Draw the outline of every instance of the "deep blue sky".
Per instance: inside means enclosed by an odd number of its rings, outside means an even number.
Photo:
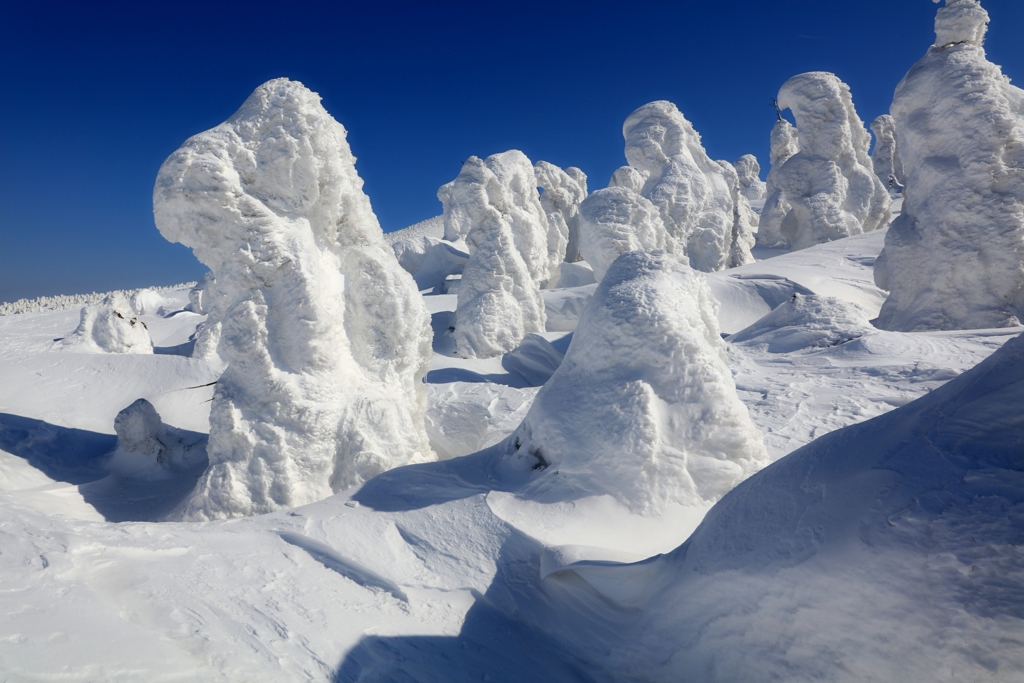
[[[769,100],[788,77],[809,70],[831,70],[851,85],[856,106],[864,121],[887,111],[895,85],[932,42],[935,6],[929,0],[736,0],[653,2],[496,2],[394,3],[383,0],[323,3],[296,1],[263,7],[248,2],[83,3],[6,0],[0,26],[0,302],[34,296],[174,283],[199,277],[205,271],[186,248],[164,242],[152,222],[151,189],[159,164],[187,138],[228,118],[258,84],[279,75],[299,80],[322,95],[327,110],[346,126],[366,190],[386,232],[441,213],[435,189],[455,176],[465,158],[519,148],[533,159],[580,167],[591,177],[591,189],[601,188],[623,160],[621,122],[637,106],[656,99],[672,99],[699,130],[712,157],[731,159],[752,151],[766,164],[769,131],[775,116]],[[1024,83],[1024,1],[984,0],[993,20],[987,46],[990,58]]]

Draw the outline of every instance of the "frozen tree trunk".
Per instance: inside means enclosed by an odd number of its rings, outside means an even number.
[[[609,494],[639,513],[658,514],[668,504],[705,505],[716,500],[769,461],[762,439],[737,394],[716,319],[717,304],[702,275],[664,251],[630,251],[618,257],[602,280],[581,319],[563,362],[538,394],[524,422],[508,442],[510,461],[536,466],[523,495],[543,497],[544,501],[570,500],[582,495]]]
[[[875,324],[884,329],[906,331],[987,328],[1018,325],[1024,309],[1024,91],[1011,85],[998,67],[987,60],[983,44],[989,16],[976,0],[952,0],[937,11],[935,43],[899,83],[891,109],[906,176],[903,211],[887,232],[884,250],[875,265],[875,282],[890,293]]]
[[[356,171],[344,128],[324,110],[317,95],[296,82],[278,78],[261,85],[228,121],[185,142],[161,167],[154,191],[154,212],[158,228],[167,239],[187,245],[212,272],[202,302],[219,331],[218,354],[229,363],[217,386],[210,411],[209,467],[181,511],[182,519],[201,520],[256,514],[313,502],[360,483],[391,467],[433,459],[424,427],[426,396],[422,381],[432,356],[430,318],[410,276],[400,267],[385,240]]]

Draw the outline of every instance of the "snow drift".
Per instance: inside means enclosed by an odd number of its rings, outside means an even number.
[[[867,312],[857,304],[833,297],[795,294],[752,325],[728,337],[729,343],[741,343],[754,346],[763,344],[770,353],[788,353],[807,348],[825,348],[842,344],[867,334],[872,328]]]
[[[873,120],[870,125],[875,137],[875,142],[872,154],[872,163],[875,174],[889,190],[891,196],[897,197],[901,194],[905,179],[904,169],[899,153],[894,120],[891,115],[882,115]]]
[[[731,192],[720,165],[709,157],[701,144],[700,136],[674,104],[666,101],[656,101],[639,108],[626,119],[623,128],[626,157],[630,165],[647,176],[641,193],[659,208],[663,222],[674,244],[688,256],[692,267],[705,272],[716,271],[727,267],[733,248],[734,209]],[[669,245],[669,251],[677,251],[676,247]]]
[[[631,596],[637,618],[619,637],[642,646],[598,651],[586,642],[592,631],[573,634],[580,649],[591,649],[604,672],[644,671],[648,681],[810,681],[1006,681],[1024,678],[1023,617],[1019,587],[1024,584],[1024,522],[1021,515],[1024,486],[1024,337],[1017,337],[975,368],[912,403],[880,417],[825,435],[746,480],[715,505],[688,541],[668,555],[636,565],[585,568],[593,586]]]
[[[792,250],[803,249],[812,245],[874,230],[888,225],[890,198],[885,187],[874,174],[868,154],[870,136],[856,112],[848,86],[833,74],[824,72],[811,72],[795,76],[782,85],[778,97],[779,107],[791,109],[796,120],[800,150],[785,163],[774,178],[791,207],[780,225],[780,230]]]
[[[757,245],[766,248],[785,247],[788,243],[782,232],[782,222],[792,208],[779,182],[781,171],[785,163],[799,151],[798,130],[781,116],[774,126],[770,138],[770,168],[766,182],[765,204],[761,211],[757,236]]]
[[[739,158],[732,164],[737,173],[743,195],[750,201],[765,199],[767,194],[767,190],[765,181],[760,180],[760,166],[755,155],[747,154]]]
[[[989,16],[975,0],[956,0],[937,10],[935,45],[911,69],[896,89],[892,110],[906,176],[903,211],[887,233],[885,247],[874,268],[877,285],[890,291],[878,319],[879,328],[901,331],[965,329],[1018,325],[1024,308],[1024,91],[1011,85],[998,66],[989,62],[982,46]]]
[[[701,505],[717,499],[768,461],[762,439],[738,397],[716,321],[716,304],[702,276],[673,256],[658,250],[626,252],[613,263],[584,313],[562,363],[540,391],[523,423],[509,441],[510,461],[521,459],[538,467],[523,495],[547,501],[571,499],[591,494],[610,494],[635,511],[656,515],[666,504]]]
[[[187,245],[214,274],[202,302],[220,329],[219,353],[229,364],[218,384],[211,408],[209,450],[210,466],[181,515],[196,520],[256,514],[314,501],[359,483],[393,466],[432,459],[424,427],[426,396],[422,381],[431,357],[430,318],[409,274],[402,270],[385,241],[356,170],[343,127],[324,110],[317,95],[296,82],[278,78],[261,85],[227,122],[187,140],[161,167],[153,193],[157,227],[167,239]]]
[[[595,279],[600,282],[611,265],[621,254],[634,250],[665,249],[668,243],[668,235],[657,207],[644,197],[625,187],[610,187],[593,192],[580,206],[580,253],[593,269]]]
[[[82,308],[79,325],[71,334],[64,338],[62,343],[66,347],[98,352],[132,354],[153,354],[153,344],[146,324],[138,318],[127,296],[122,292],[112,292],[96,305],[90,305]]]

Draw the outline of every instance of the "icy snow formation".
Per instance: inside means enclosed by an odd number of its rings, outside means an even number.
[[[734,166],[727,161],[721,160],[719,162],[731,193],[733,208],[733,225],[731,241],[732,246],[727,263],[728,269],[751,263],[755,260],[751,254],[751,248],[755,245],[758,217],[751,207],[748,199],[744,193],[740,178]]]
[[[1015,681],[1024,678],[1024,649],[1019,646],[1024,627],[1020,587],[1024,581],[1024,528],[1020,516],[1024,461],[1024,426],[1020,409],[1024,395],[1024,338],[1018,336],[976,367],[912,403],[880,417],[833,432],[796,451],[739,485],[714,507],[688,541],[673,552],[644,563],[587,570],[590,583],[635,596],[631,605],[640,617],[617,636],[635,646],[616,650],[587,644],[610,622],[580,632],[555,622],[546,629],[595,654],[596,664],[614,680],[617,672],[645,671],[645,681],[914,681]]]
[[[811,72],[795,76],[782,85],[778,97],[779,107],[791,109],[797,123],[800,151],[788,160],[779,171],[776,180],[792,207],[779,227],[791,249],[798,250],[820,243],[871,231],[888,224],[890,199],[886,188],[874,174],[868,154],[870,135],[856,113],[848,86],[833,74],[824,72]]]
[[[734,215],[730,190],[718,163],[709,158],[701,143],[700,136],[674,104],[666,101],[656,101],[638,108],[624,122],[625,152],[629,165],[648,175],[641,193],[660,209],[665,227],[675,243],[679,244],[695,269],[708,272],[726,268],[732,252],[733,221]]]
[[[154,191],[154,212],[158,228],[167,239],[187,245],[215,276],[202,302],[220,327],[219,353],[229,364],[218,384],[211,408],[209,450],[210,466],[182,511],[183,518],[197,520],[255,514],[316,501],[395,466],[432,459],[424,427],[426,395],[422,381],[431,357],[430,317],[410,275],[401,269],[385,240],[356,171],[344,128],[324,110],[317,95],[296,82],[278,78],[261,85],[227,122],[187,140],[161,167]]]
[[[797,294],[748,327],[727,338],[730,343],[743,343],[754,346],[763,345],[771,353],[788,353],[807,348],[822,348],[840,345],[862,336],[872,330],[867,312],[857,304],[833,297]]]
[[[159,293],[152,289],[148,288],[144,288],[137,291],[131,295],[129,301],[132,311],[137,315],[155,315],[160,314],[161,308],[167,305],[166,301]]]
[[[129,354],[153,354],[153,344],[146,324],[137,318],[128,298],[123,292],[117,291],[109,294],[98,304],[84,307],[81,311],[80,322],[75,331],[62,340],[65,347],[84,349],[101,352]]]
[[[936,21],[936,41],[923,58],[914,65],[897,88],[892,107],[906,178],[903,211],[886,235],[885,247],[874,268],[877,285],[890,291],[876,324],[885,330],[906,331],[985,328],[1018,325],[1024,313],[1024,91],[1011,85],[998,67],[987,60],[982,42],[989,17],[977,2],[962,0],[940,7]]]
[[[543,190],[540,200],[548,220],[550,234],[567,235],[564,257],[565,262],[575,262],[580,260],[579,245],[579,205],[587,197],[587,177],[581,170],[575,167],[570,167],[564,170],[548,162],[540,161],[534,166],[537,186]]]
[[[668,236],[657,207],[644,197],[624,187],[610,187],[593,192],[580,206],[580,253],[593,269],[595,279],[600,282],[613,262],[623,253],[640,249],[666,249]]]
[[[875,143],[872,153],[872,163],[875,174],[889,190],[891,196],[898,197],[901,193],[905,178],[903,165],[899,155],[894,119],[889,115],[883,115],[874,119],[870,125],[875,137]]]
[[[208,313],[203,302],[204,295],[206,290],[214,279],[212,274],[208,271],[201,280],[192,287],[189,292],[189,303],[185,309],[194,313],[204,315]]]
[[[757,241],[758,246],[771,248],[788,246],[788,242],[782,233],[782,223],[792,207],[786,198],[782,188],[779,184],[781,169],[788,160],[799,152],[799,141],[797,129],[784,119],[780,118],[773,127],[770,139],[770,168],[766,182],[766,201],[759,218]]]
[[[760,179],[760,166],[755,155],[747,154],[734,161],[733,165],[738,175],[743,195],[750,201],[765,199],[767,194],[766,183]]]
[[[626,252],[614,262],[584,312],[561,366],[539,392],[523,424],[509,441],[510,458],[522,457],[541,466],[523,494],[543,500],[565,500],[591,493],[610,494],[635,511],[656,515],[666,504],[701,505],[718,499],[739,482],[768,463],[760,432],[753,426],[745,406],[739,400],[716,319],[716,303],[702,275],[663,250]]]
[[[545,311],[539,287],[553,276],[557,279],[562,256],[552,262],[548,260],[546,218],[541,209],[532,166],[522,153],[513,151],[482,160],[474,156],[465,162],[458,178],[442,188],[439,194],[449,198],[445,204],[446,234],[449,216],[458,217],[461,225],[470,227],[464,237],[470,253],[459,284],[454,337],[458,351],[464,357],[494,357],[514,349],[527,333],[544,331]],[[562,239],[557,249],[563,255],[566,239]]]
[[[108,457],[107,465],[113,472],[136,479],[153,479],[166,478],[168,473],[179,472],[205,463],[206,455],[199,443],[190,443],[182,431],[165,425],[153,405],[145,399],[139,399],[118,413],[114,421],[114,428],[117,435],[116,450]]]

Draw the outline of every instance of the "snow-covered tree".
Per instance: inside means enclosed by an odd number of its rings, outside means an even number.
[[[67,347],[98,352],[130,354],[152,354],[154,348],[147,326],[137,316],[127,296],[119,291],[108,295],[100,303],[86,306],[81,309],[79,326],[63,340],[62,344]]]
[[[593,192],[580,206],[580,252],[593,269],[595,278],[600,282],[613,262],[622,254],[634,250],[665,249],[668,236],[657,207],[641,195],[625,187],[610,187]]]
[[[516,348],[525,335],[532,332],[543,332],[545,328],[545,310],[540,291],[541,282],[534,275],[541,267],[539,259],[548,256],[538,242],[541,232],[524,230],[529,224],[527,211],[521,211],[519,222],[514,219],[516,197],[521,195],[506,190],[508,174],[503,178],[492,170],[493,163],[473,157],[465,162],[458,178],[452,184],[453,207],[470,227],[465,239],[470,255],[459,284],[454,337],[460,354],[466,357],[488,357],[497,356]],[[533,272],[518,246],[521,242],[530,247],[536,268]],[[517,230],[526,233],[519,243],[516,239]]]
[[[759,218],[757,246],[772,248],[788,246],[788,240],[783,236],[781,228],[783,220],[792,208],[778,182],[779,175],[784,164],[799,151],[799,142],[797,129],[786,120],[780,117],[774,126],[770,138],[770,168],[766,182],[766,200]]]
[[[886,234],[885,247],[874,268],[877,285],[890,291],[876,324],[884,329],[903,331],[984,328],[1017,325],[1024,310],[1024,91],[1011,85],[998,66],[988,61],[983,45],[989,17],[977,0],[950,0],[937,12],[935,42],[898,85],[891,109],[906,177],[903,211]]]
[[[540,161],[534,166],[537,186],[543,190],[540,200],[548,220],[549,228],[549,242],[554,235],[567,234],[567,243],[563,259],[567,262],[575,262],[580,260],[579,245],[579,205],[587,197],[587,177],[581,170],[575,167],[570,167],[564,170],[548,162]],[[556,244],[559,240],[555,236]]]
[[[887,188],[893,197],[898,197],[901,193],[905,178],[903,165],[899,153],[894,120],[891,115],[883,115],[874,119],[870,125],[875,137],[875,142],[872,154],[872,161],[874,172]]]
[[[779,228],[793,250],[802,249],[821,243],[874,230],[888,225],[890,198],[885,187],[873,172],[869,155],[870,136],[856,112],[849,87],[833,74],[824,72],[810,72],[790,78],[779,91],[779,107],[791,109],[796,120],[800,151],[785,162],[774,179],[791,207]]]
[[[190,138],[161,167],[153,193],[157,227],[167,239],[187,245],[213,273],[202,302],[220,327],[218,353],[229,363],[217,386],[210,414],[209,467],[181,511],[182,518],[198,520],[255,514],[315,501],[362,482],[391,467],[433,459],[424,427],[426,396],[423,381],[432,354],[430,317],[410,275],[400,267],[384,238],[354,165],[344,128],[325,111],[318,96],[297,82],[277,78],[260,86],[227,122]]]
[[[655,515],[668,504],[705,505],[716,500],[768,462],[765,446],[737,393],[716,318],[717,304],[704,278],[675,256],[657,251],[630,251],[618,257],[602,280],[581,319],[563,362],[538,394],[525,420],[508,442],[509,460],[537,466],[523,495],[542,495],[547,500],[590,494],[610,494],[638,512]]]
[[[760,166],[756,157],[751,154],[745,154],[732,163],[737,173],[743,195],[750,201],[765,199],[767,194],[766,183],[760,179]]]
[[[726,267],[731,268],[755,262],[750,250],[755,244],[758,217],[751,207],[749,201],[743,192],[744,188],[735,167],[727,161],[719,160],[731,193],[733,205],[733,230],[731,240],[731,249]]]

